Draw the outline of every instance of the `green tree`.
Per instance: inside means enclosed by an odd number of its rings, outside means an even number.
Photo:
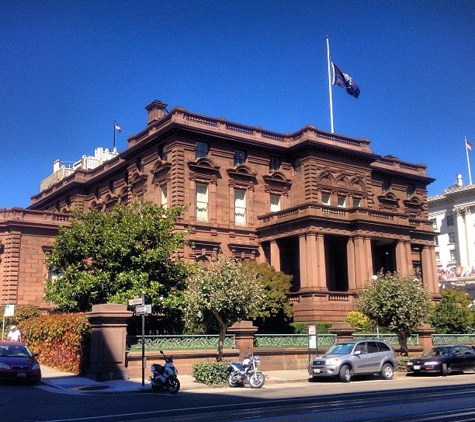
[[[429,294],[425,289],[421,280],[414,275],[403,278],[396,273],[379,273],[377,277],[373,280],[368,281],[363,291],[359,294],[358,309],[381,326],[397,334],[402,353],[408,354],[407,338],[415,332],[416,328],[420,326],[429,317],[431,308],[431,298]]]
[[[472,303],[472,297],[465,291],[453,289],[441,290],[441,299],[439,303],[435,305],[430,321],[438,334],[444,334],[448,333],[461,334],[467,333],[472,331],[474,324],[474,313],[471,309]]]
[[[291,330],[290,324],[293,314],[293,308],[289,301],[289,296],[292,285],[292,276],[276,270],[266,263],[258,263],[254,261],[250,261],[242,263],[252,271],[258,274],[258,280],[264,287],[266,298],[264,307],[260,311],[255,323],[261,331],[270,332],[280,332],[287,327]]]
[[[374,332],[374,324],[369,317],[361,312],[357,311],[352,311],[347,314],[346,318],[346,322],[350,323],[352,327],[353,327],[359,332],[363,332],[367,333]]]
[[[61,228],[55,240],[52,252],[47,262],[47,266],[55,276],[46,280],[45,299],[56,304],[60,309],[67,312],[88,311],[94,305],[108,302],[128,304],[128,300],[145,292],[147,299],[151,301],[154,312],[166,315],[177,312],[185,280],[188,274],[188,266],[178,259],[171,259],[177,251],[185,245],[184,233],[175,230],[175,225],[184,209],[179,207],[168,209],[154,205],[150,202],[137,201],[129,205],[118,205],[108,212],[93,211],[86,213],[75,211],[70,228]]]
[[[249,267],[234,259],[224,255],[210,262],[198,264],[189,279],[187,288],[184,295],[185,319],[187,326],[191,329],[198,327],[205,327],[219,332],[219,337],[216,361],[221,361],[223,352],[226,330],[235,323],[245,319],[251,319],[256,317],[265,305],[265,292],[262,284],[258,282],[258,274]]]

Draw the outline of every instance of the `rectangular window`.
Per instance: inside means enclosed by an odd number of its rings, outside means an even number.
[[[208,153],[208,144],[203,142],[196,142],[195,147],[195,158],[197,159],[207,157]]]
[[[234,189],[234,206],[235,224],[242,226],[246,225],[246,198],[245,193],[247,192],[243,189]]]
[[[446,217],[447,225],[448,226],[453,226],[454,224],[454,219],[453,215],[449,215]]]
[[[407,198],[409,198],[409,199],[413,197],[415,192],[415,185],[413,184],[409,184],[406,189]]]
[[[281,163],[281,162],[280,158],[274,156],[270,158],[269,167],[270,172],[274,172],[279,171]]]
[[[280,211],[281,207],[280,201],[281,199],[280,195],[272,194],[270,196],[270,210],[271,212],[275,212]]]
[[[167,185],[165,184],[160,187],[161,196],[160,203],[164,208],[167,208],[168,205],[167,200]]]
[[[206,184],[196,183],[196,219],[200,221],[208,221],[208,185]]]
[[[331,205],[331,194],[327,193],[322,193],[322,204],[327,205]]]
[[[246,157],[246,152],[243,150],[236,149],[234,152],[234,164],[235,166],[242,165],[245,163]]]
[[[440,253],[439,252],[435,252],[436,258],[436,262],[440,262]]]
[[[353,197],[353,206],[354,208],[358,208],[361,207],[361,198],[359,198]]]
[[[144,163],[142,157],[138,157],[140,158],[137,158],[136,163],[137,170],[141,173],[145,172],[144,171]]]
[[[450,243],[452,244],[456,242],[456,233],[454,232],[450,232],[449,234],[448,232],[449,242]]]
[[[295,159],[293,165],[294,169],[294,173],[296,174],[301,173],[301,163],[300,159]]]
[[[437,221],[436,219],[432,219],[430,220],[433,226],[434,231],[435,230],[438,230]]]
[[[456,250],[452,250],[448,251],[450,252],[450,260],[452,261],[456,261],[457,259],[457,254]]]
[[[342,195],[338,195],[338,207],[346,207],[346,196]]]
[[[384,179],[382,182],[382,191],[383,193],[389,191],[389,190],[391,186],[391,180],[389,179]]]

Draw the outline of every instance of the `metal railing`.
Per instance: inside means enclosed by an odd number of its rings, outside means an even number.
[[[470,334],[432,334],[432,342],[434,346],[440,345],[451,344],[458,344],[475,345],[475,333]]]
[[[359,334],[354,333],[352,336],[354,340],[367,339],[377,339],[384,340],[392,346],[398,346],[399,344],[398,339],[396,334],[387,334],[367,333],[357,333]],[[415,334],[407,339],[408,346],[419,346],[419,334]]]
[[[196,350],[217,349],[219,337],[218,335],[144,335],[145,344],[145,348],[147,351],[162,350]],[[126,351],[140,351],[142,347],[142,338],[141,334],[136,336],[126,336]],[[226,335],[224,346],[225,348],[234,349],[236,348],[235,337],[234,335]]]
[[[307,348],[309,343],[308,334],[256,334],[254,338],[254,347],[261,348]],[[337,342],[337,334],[320,334],[318,337],[318,347],[331,347]]]

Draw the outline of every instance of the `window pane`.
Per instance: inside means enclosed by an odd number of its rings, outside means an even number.
[[[202,221],[208,221],[208,186],[205,184],[196,184],[196,219]]]
[[[330,201],[331,195],[328,193],[322,193],[322,203],[325,205],[330,205]]]
[[[245,190],[241,189],[235,189],[234,193],[235,195],[235,207],[234,211],[235,215],[235,224],[238,225],[245,225],[246,223],[246,207]]]
[[[270,211],[273,212],[280,211],[280,195],[277,195],[273,194],[271,195],[270,196]]]
[[[271,172],[275,172],[279,170],[280,168],[281,162],[279,158],[277,157],[271,157],[269,165],[269,168]]]
[[[242,165],[245,163],[246,155],[245,151],[236,149],[234,153],[234,164],[235,166]]]
[[[203,158],[207,156],[208,154],[208,144],[203,142],[196,142],[195,147],[195,158]]]
[[[167,185],[162,185],[161,188],[161,205],[166,208],[167,206]]]
[[[361,206],[361,199],[359,198],[353,198],[353,207],[357,208]]]
[[[338,206],[341,207],[346,207],[346,196],[338,195]]]

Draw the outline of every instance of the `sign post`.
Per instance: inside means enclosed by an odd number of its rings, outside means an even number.
[[[6,317],[13,316],[14,316],[14,313],[15,305],[11,305],[7,304],[5,306],[3,319],[2,332],[2,342],[4,339],[5,325],[5,321]]]
[[[309,363],[311,360],[311,356],[314,349],[317,356],[318,354],[318,332],[316,324],[309,324],[308,327],[308,351]]]
[[[146,311],[142,313],[142,317],[141,315],[142,321],[142,388],[145,384],[145,368],[146,364],[145,357],[145,319]],[[145,302],[145,292],[142,292],[142,299],[141,297],[142,303],[142,307],[144,306]]]

